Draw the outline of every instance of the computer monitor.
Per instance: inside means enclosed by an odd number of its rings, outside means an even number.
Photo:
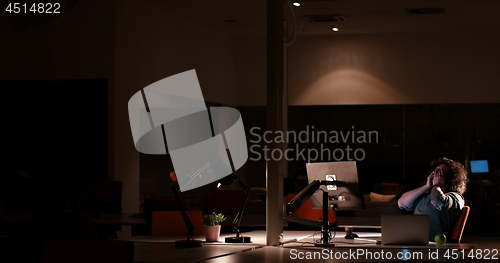
[[[489,173],[488,162],[487,160],[471,160],[470,163],[471,173]]]
[[[309,184],[315,180],[328,181],[339,181],[338,185],[321,185],[320,188],[328,192],[328,194],[331,198],[328,203],[328,208],[333,209],[338,211],[343,210],[364,210],[364,199],[360,188],[357,171],[356,162],[354,161],[348,161],[346,162],[311,163],[306,164],[308,178]],[[318,190],[311,198],[312,209],[322,209],[323,207],[322,195],[323,191]]]

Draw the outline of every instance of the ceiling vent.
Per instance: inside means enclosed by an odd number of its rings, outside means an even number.
[[[315,23],[332,22],[342,22],[347,20],[347,17],[341,14],[317,14],[313,15],[310,15],[302,16],[308,19],[311,23]]]

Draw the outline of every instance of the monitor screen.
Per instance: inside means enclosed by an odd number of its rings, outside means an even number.
[[[319,188],[324,191],[318,190],[311,198],[312,209],[322,209],[323,205],[322,192],[327,191],[330,197],[334,196],[336,200],[330,200],[328,205],[329,209],[342,210],[360,210],[364,209],[364,199],[360,188],[357,171],[356,162],[354,161],[349,161],[347,162],[310,163],[306,164],[309,184],[310,183],[315,180],[328,181],[336,181],[343,182],[336,186],[330,185],[323,185]]]
[[[488,165],[488,161],[486,160],[472,160],[471,162],[470,160],[471,173],[487,173],[489,172]]]

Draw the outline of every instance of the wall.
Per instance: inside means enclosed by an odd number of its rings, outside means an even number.
[[[38,102],[42,104],[45,98],[50,102],[73,96],[80,96],[74,100],[82,102],[87,95],[95,91],[96,100],[101,102],[104,97],[104,105],[108,104],[108,113],[102,112],[105,121],[113,118],[114,56],[114,26],[115,22],[114,11],[114,1],[106,1],[91,0],[87,1],[61,1],[63,8],[63,14],[49,21],[38,21],[36,16],[17,14],[8,15],[3,9],[0,13],[0,79],[17,81],[34,80],[90,80],[81,83],[92,83],[91,79],[102,81],[105,85],[80,87],[71,86],[71,90],[53,95],[55,89],[45,92],[39,90]],[[108,165],[108,170],[97,171],[89,178],[106,178],[113,179],[113,165]],[[101,145],[101,150],[108,148],[107,156],[108,163],[112,163],[114,146],[114,141],[109,139],[107,144]],[[107,131],[108,139],[113,137],[113,124],[109,121]],[[15,30],[18,24],[31,25],[28,29],[21,30]],[[46,84],[37,87],[42,90],[51,84],[48,82],[38,82]],[[54,82],[56,87],[60,87],[61,83],[74,83],[71,81]],[[63,101],[59,106],[58,111],[65,106],[68,101]],[[102,87],[107,88],[108,94],[97,89]],[[88,151],[86,156],[92,161],[92,152]],[[50,131],[50,127],[41,127],[46,132]],[[23,98],[16,98],[11,101],[23,101]],[[98,133],[107,133],[104,129]],[[56,143],[68,143],[62,140]],[[16,139],[23,139],[19,134]],[[35,82],[21,82],[22,83],[39,83]],[[67,169],[65,173],[72,174]],[[33,116],[40,116],[40,112]],[[35,96],[36,92],[29,95]]]
[[[184,19],[172,14],[168,10],[147,2],[130,0],[121,2],[116,7],[116,89],[115,122],[116,132],[115,179],[124,181],[124,212],[137,212],[139,208],[139,171],[140,165],[139,154],[134,147],[129,122],[127,104],[130,97],[141,89],[156,81],[187,70],[196,69],[198,77],[205,100],[229,105],[233,105],[235,93],[234,46],[232,38],[214,31],[210,28]],[[150,169],[158,169],[153,165]],[[157,176],[167,176],[161,174]]]
[[[266,36],[257,36],[238,37],[236,40],[236,88],[238,91],[235,97],[232,105],[243,106],[266,106],[266,76],[267,72],[266,55]]]
[[[95,0],[91,1],[82,1],[66,13],[50,21],[25,30],[13,33],[9,26],[2,26],[0,33],[0,78],[11,80],[63,79],[104,78],[108,78],[112,75],[113,59],[114,1],[108,1],[104,2]],[[6,13],[2,11],[0,22],[9,24],[9,19]]]
[[[500,81],[499,68],[500,53],[496,50],[500,43],[500,37],[488,31],[479,29],[475,32],[452,32],[352,35],[299,37],[297,41],[289,50],[289,99],[290,105],[372,104],[457,103],[479,103],[500,102],[500,90],[496,88]]]

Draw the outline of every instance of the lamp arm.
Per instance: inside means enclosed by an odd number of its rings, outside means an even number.
[[[188,231],[187,241],[188,239],[188,241],[193,238],[192,237],[195,228],[193,224],[186,213],[181,201],[180,197],[178,193],[180,189],[178,184],[174,184],[176,185],[172,186],[172,190],[176,199],[183,218],[185,224]]]
[[[293,213],[308,199],[319,189],[321,185],[326,185],[347,186],[346,182],[340,181],[332,181],[318,180],[314,180],[300,192],[291,200],[286,205],[286,213],[289,214]]]
[[[238,238],[239,236],[240,238],[240,232],[239,228],[242,216],[247,203],[250,191],[251,188],[246,185],[241,181],[240,182],[239,178],[233,173],[230,175],[233,180],[236,181],[245,193],[245,197],[241,208],[235,217],[233,221],[233,232],[236,232]]]
[[[246,192],[249,192],[251,188],[249,187],[245,184],[233,173],[231,173],[230,176],[234,181],[236,181],[242,190]]]

